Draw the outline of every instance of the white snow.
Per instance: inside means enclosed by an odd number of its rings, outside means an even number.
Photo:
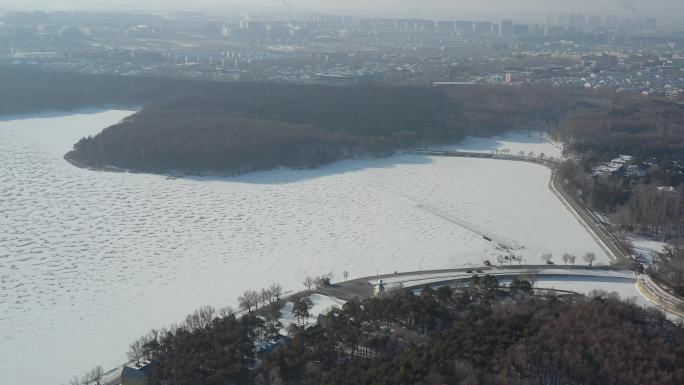
[[[340,309],[347,302],[335,297],[327,296],[315,293],[307,297],[312,301],[313,305],[309,312],[309,317],[307,318],[298,320],[297,317],[292,314],[293,306],[293,302],[287,302],[281,311],[282,315],[280,320],[283,326],[281,330],[281,334],[286,335],[290,325],[294,323],[300,326],[312,325],[316,323],[319,315],[327,315],[333,308]]]
[[[602,290],[611,293],[616,292],[622,300],[634,299],[637,305],[645,307],[651,307],[655,306],[639,293],[636,287],[636,280],[616,279],[599,279],[595,277],[581,277],[565,278],[561,279],[557,278],[551,279],[541,277],[535,280],[534,287],[537,288],[563,290],[571,291],[586,295],[593,290]]]
[[[650,253],[654,252],[658,253],[662,253],[664,251],[664,247],[667,246],[667,242],[659,241],[651,239],[640,237],[630,237],[629,240],[632,244],[633,248],[639,251]]]
[[[495,149],[500,151],[506,149],[510,150],[510,155],[517,155],[523,150],[527,156],[531,151],[537,156],[543,152],[547,157],[562,158],[562,146],[545,138],[542,133],[535,131],[516,132],[518,131],[488,138],[478,137],[468,137],[463,141],[457,144],[436,147],[440,149],[479,152],[484,152],[488,153]]]
[[[131,111],[90,111],[68,115],[50,114],[0,120],[0,370],[2,381],[14,385],[57,385],[99,364],[110,368],[123,362],[128,344],[151,329],[179,321],[200,305],[235,306],[240,293],[279,282],[288,290],[301,290],[303,277],[334,273],[338,280],[345,269],[354,277],[399,271],[480,265],[485,258],[494,261],[500,250],[466,227],[471,226],[514,244],[527,263],[540,263],[539,255],[548,251],[554,254],[596,252],[599,262],[608,263],[607,256],[548,189],[549,169],[531,163],[406,155],[383,159],[342,161],[314,170],[276,170],[229,178],[185,178],[171,180],[159,175],[96,172],[73,167],[61,158],[80,137],[94,134],[128,115]],[[420,203],[458,220],[454,223],[419,207]]]

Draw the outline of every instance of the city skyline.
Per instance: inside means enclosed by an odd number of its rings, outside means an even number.
[[[684,4],[676,0],[601,0],[555,1],[529,0],[518,1],[486,0],[475,2],[468,0],[428,0],[424,1],[406,0],[377,0],[371,3],[358,0],[341,1],[289,0],[256,0],[249,2],[242,0],[205,0],[192,2],[185,0],[153,0],[143,3],[126,0],[97,0],[93,1],[77,0],[57,3],[40,0],[29,0],[18,4],[12,1],[1,0],[0,9],[10,10],[104,10],[153,11],[157,12],[175,10],[212,11],[220,12],[251,11],[262,9],[291,9],[295,12],[341,12],[356,16],[379,17],[404,17],[427,18],[438,20],[466,17],[504,17],[509,16],[524,19],[543,20],[548,13],[575,13],[613,15],[624,17],[642,17],[653,16],[668,20],[680,20],[684,12]]]

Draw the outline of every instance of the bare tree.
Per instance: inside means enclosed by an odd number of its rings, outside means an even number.
[[[248,293],[248,297],[252,305],[255,309],[256,310],[258,310],[260,299],[260,293],[256,291],[249,291]]]
[[[283,290],[281,285],[276,283],[273,283],[270,287],[269,289],[275,301],[280,301],[280,298],[282,295]]]
[[[94,382],[95,385],[102,385],[103,375],[104,377],[104,371],[102,367],[98,365],[89,373],[91,382]]]
[[[567,265],[571,258],[571,255],[569,253],[565,253],[562,255],[562,259],[565,265]]]
[[[588,252],[584,255],[583,259],[587,262],[589,266],[593,266],[593,263],[596,259],[596,255],[592,252]]]
[[[313,286],[315,282],[313,278],[311,277],[306,277],[302,284],[306,287],[307,287],[308,291],[311,292],[311,286]]]
[[[272,303],[272,294],[270,291],[270,289],[261,289],[260,295],[260,299],[263,304]]]
[[[249,312],[251,312],[252,308],[252,300],[249,291],[246,291],[238,298],[239,306],[242,310]]]
[[[547,264],[551,264],[552,256],[552,254],[550,253],[544,253],[541,257],[542,260]]]
[[[570,259],[569,260],[572,265],[574,265],[576,260],[576,256],[572,255],[570,255]]]
[[[525,152],[526,151],[523,150],[519,151],[519,155],[520,157],[524,157],[525,156]]]
[[[531,150],[528,154],[529,159],[530,158],[534,158],[535,157],[535,153],[532,151]]]
[[[69,381],[69,385],[82,385],[81,380],[80,378],[76,377],[73,378],[73,379]]]
[[[348,271],[344,271],[343,274],[344,279],[345,281],[347,280],[349,275]]]
[[[219,315],[223,318],[227,318],[235,314],[235,310],[229,306],[219,309]]]
[[[131,361],[136,363],[136,365],[140,365],[140,363],[143,357],[142,346],[140,340],[136,340],[136,341],[129,345],[129,349],[127,353],[127,358]]]
[[[185,320],[184,323],[185,328],[190,331],[198,329],[201,327],[201,324],[198,312],[197,310],[187,315]]]
[[[213,320],[216,313],[216,309],[213,307],[209,305],[200,308],[196,311],[198,314],[199,321],[201,326],[206,326],[212,323]]]

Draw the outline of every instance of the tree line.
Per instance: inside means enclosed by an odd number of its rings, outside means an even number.
[[[185,322],[170,329],[154,331],[132,345],[130,355],[133,360],[144,359],[154,362],[151,384],[195,385],[236,383],[245,384],[514,384],[522,385],[677,384],[684,382],[684,330],[670,322],[657,310],[641,308],[628,301],[620,301],[617,295],[594,291],[587,296],[535,294],[530,281],[516,279],[504,286],[496,277],[474,275],[469,287],[454,289],[448,286],[424,287],[418,294],[404,289],[393,290],[381,296],[347,302],[342,308],[333,310],[314,327],[305,327],[298,322],[291,326],[286,337],[279,335],[283,301],[273,294],[273,287],[247,294],[261,298],[260,308],[246,304],[241,315],[229,308],[218,311],[205,307],[188,316]],[[294,299],[293,312],[298,319],[307,317],[311,304],[305,295]],[[258,348],[269,342],[280,342],[272,349]]]
[[[265,83],[232,83],[171,97],[163,101],[148,104],[141,112],[93,137],[83,138],[66,157],[78,165],[96,167],[112,166],[150,172],[181,170],[192,173],[219,172],[233,174],[282,166],[293,168],[311,168],[337,160],[361,156],[385,156],[400,148],[409,148],[432,143],[453,143],[469,135],[489,135],[538,124],[547,125],[559,119],[564,109],[577,102],[577,96],[562,98],[559,92],[538,88],[505,89],[494,87],[466,87],[455,90],[430,87],[351,86],[343,87]]]

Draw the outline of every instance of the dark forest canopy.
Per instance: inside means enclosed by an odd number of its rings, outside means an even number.
[[[237,173],[283,166],[306,169],[348,157],[388,155],[394,149],[412,147],[422,144],[456,142],[468,135],[490,135],[514,129],[554,124],[562,117],[561,112],[579,102],[577,98],[548,89],[506,89],[495,87],[466,87],[455,89],[377,86],[342,87],[264,83],[230,83],[172,97],[163,101],[149,104],[140,112],[120,124],[107,128],[99,135],[81,140],[67,158],[78,165],[97,168],[108,166],[153,172],[175,169],[193,173],[212,172]]]
[[[21,68],[0,66],[0,115],[28,113],[46,110],[69,110],[86,107],[100,107],[112,105],[137,106],[175,94],[201,89],[209,84],[192,81],[155,78],[140,78],[121,76],[93,75],[59,72],[50,72]]]
[[[662,313],[623,302],[605,293],[594,293],[588,297],[548,297],[531,295],[531,283],[517,280],[508,288],[500,287],[495,277],[487,276],[466,290],[453,290],[445,286],[437,289],[425,288],[420,295],[404,290],[362,301],[353,300],[321,319],[318,326],[306,329],[293,324],[289,331],[289,338],[273,350],[261,352],[254,362],[254,345],[270,339],[270,318],[278,320],[283,304],[278,302],[265,306],[261,318],[250,312],[239,319],[233,314],[218,317],[198,326],[192,323],[173,332],[153,333],[142,346],[145,356],[156,364],[151,383],[189,385],[238,383],[259,385],[274,384],[375,384],[600,385],[606,384],[635,385],[675,385],[684,382],[684,330],[666,320]]]
[[[140,113],[92,138],[83,138],[68,157],[78,165],[97,168],[112,166],[151,172],[179,169],[191,172],[217,171],[231,173],[276,167],[313,167],[339,159],[364,155],[377,156],[389,154],[391,150],[429,143],[457,142],[466,135],[491,135],[514,129],[549,129],[554,136],[568,145],[568,151],[584,155],[588,162],[611,159],[621,153],[633,154],[641,161],[654,157],[661,161],[684,160],[684,106],[606,92],[580,92],[534,87],[461,86],[444,88],[391,86],[341,87],[269,83],[227,83],[171,79],[44,72],[13,67],[0,67],[0,115],[114,105],[146,105]]]
[[[601,106],[592,105],[571,111],[552,131],[558,138],[568,145],[571,151],[601,160],[608,160],[620,154],[629,154],[643,160],[653,157],[662,160],[684,159],[684,105],[656,100],[637,99],[624,95],[615,95],[611,103]]]

